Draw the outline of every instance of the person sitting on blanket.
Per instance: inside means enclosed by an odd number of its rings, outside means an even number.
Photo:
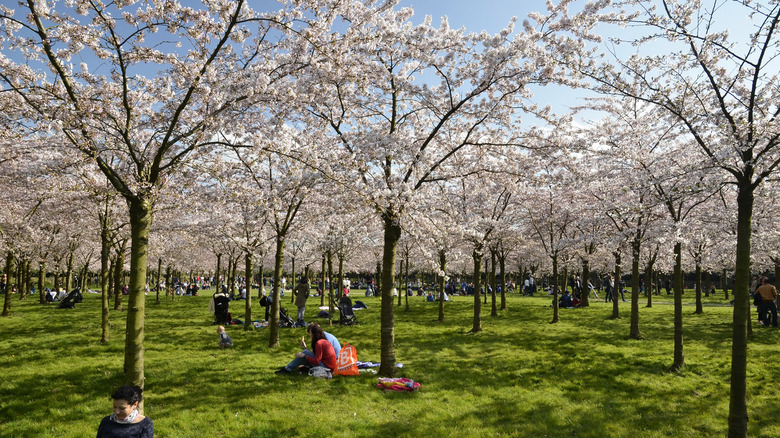
[[[301,344],[303,351],[296,354],[295,358],[285,366],[276,371],[277,374],[289,373],[292,372],[302,365],[317,366],[323,366],[332,370],[336,369],[337,355],[334,346],[327,338],[322,328],[317,323],[312,323],[307,326],[307,332],[310,334],[313,351],[306,349],[306,343],[302,337]],[[335,337],[332,337],[336,344],[339,344]]]

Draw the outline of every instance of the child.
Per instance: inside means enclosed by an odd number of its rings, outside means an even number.
[[[222,348],[227,348],[232,347],[232,339],[226,334],[224,326],[219,325],[217,329],[217,332],[219,336],[218,345]]]

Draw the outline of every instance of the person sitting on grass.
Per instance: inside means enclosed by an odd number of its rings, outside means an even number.
[[[563,294],[559,299],[559,307],[562,308],[569,308],[573,307],[573,303],[571,294],[569,293],[568,289],[564,289]]]
[[[327,338],[322,328],[317,323],[312,323],[307,326],[307,330],[311,337],[313,351],[306,349],[306,343],[302,337],[301,344],[303,351],[296,354],[295,358],[285,366],[276,371],[277,374],[290,373],[294,371],[302,365],[317,366],[323,366],[331,370],[336,368],[336,363],[337,354],[332,344]],[[332,338],[338,343],[335,337]]]
[[[143,400],[143,390],[138,386],[130,386],[126,385],[118,388],[111,396],[113,400],[113,412],[110,416],[104,417],[99,426],[97,433],[97,438],[153,438],[154,434],[153,422],[150,418],[140,415],[137,409],[139,402]]]
[[[217,329],[218,337],[218,345],[222,348],[228,348],[233,346],[232,340],[226,332],[224,326],[220,325]]]

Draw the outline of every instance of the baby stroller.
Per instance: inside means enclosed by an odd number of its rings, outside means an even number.
[[[340,316],[340,325],[353,325],[358,324],[356,317],[353,310],[352,303],[351,299],[347,296],[342,296],[339,301],[338,305]]]
[[[61,301],[58,307],[61,308],[71,308],[71,309],[75,308],[75,303],[80,303],[84,300],[79,287],[78,287],[72,291],[66,298]]]
[[[229,311],[229,303],[230,299],[227,295],[222,293],[214,294],[214,306],[215,324],[227,324],[232,321],[232,317]]]
[[[289,328],[295,326],[295,322],[289,315],[284,307],[280,307],[279,312],[279,326],[283,328]]]

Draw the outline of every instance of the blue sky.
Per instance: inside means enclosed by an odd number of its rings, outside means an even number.
[[[505,27],[513,16],[517,16],[520,22],[532,11],[544,12],[546,8],[544,0],[400,0],[399,6],[412,6],[415,12],[415,22],[420,22],[425,15],[432,15],[434,25],[438,25],[440,17],[447,16],[451,27],[455,28],[466,27],[468,31],[478,32],[485,30],[494,34]]]

